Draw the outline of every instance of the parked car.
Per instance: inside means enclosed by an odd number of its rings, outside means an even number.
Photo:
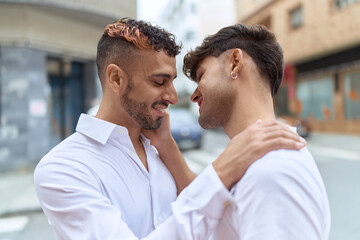
[[[294,116],[278,116],[277,119],[289,125],[297,128],[297,132],[300,136],[304,138],[308,138],[310,136],[311,132],[311,127],[309,123],[306,119],[304,119]]]
[[[197,118],[189,111],[185,109],[181,109],[173,108],[174,109],[169,109],[171,133],[176,142],[178,146],[181,150],[187,149],[200,148],[202,140],[203,134],[203,130],[199,124]]]

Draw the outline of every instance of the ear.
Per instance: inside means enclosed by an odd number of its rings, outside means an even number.
[[[243,65],[243,50],[236,48],[231,53],[230,57],[231,65],[232,69],[231,69],[233,76],[239,76],[241,72]]]
[[[115,64],[109,64],[106,69],[106,79],[107,83],[114,92],[118,92],[119,90],[124,84],[123,84],[125,76],[126,76],[125,72],[119,67]]]

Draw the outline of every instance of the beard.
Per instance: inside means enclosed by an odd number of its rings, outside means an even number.
[[[205,129],[224,127],[229,120],[230,119],[236,94],[229,84],[223,83],[221,86],[217,85],[217,86],[207,90],[207,94],[203,94],[203,100],[201,112],[199,118],[199,125]]]
[[[214,95],[211,95],[211,99],[205,102],[204,101],[202,106],[202,110],[199,117],[199,123],[202,128],[207,129],[223,127],[227,123],[230,118],[230,115],[232,106],[232,102],[228,101],[222,101]]]
[[[133,83],[131,79],[130,77],[128,83],[126,90],[121,98],[121,103],[122,105],[125,110],[134,121],[144,129],[147,130],[151,130],[159,128],[161,124],[162,117],[159,117],[155,119],[154,120],[152,116],[149,109],[149,105],[145,102],[140,102],[130,98],[129,95],[131,91],[133,88]],[[151,105],[152,107],[157,104],[162,104],[167,106],[167,103],[163,101],[156,101]]]

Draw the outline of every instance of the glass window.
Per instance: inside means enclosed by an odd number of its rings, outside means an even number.
[[[0,127],[2,124],[2,98],[3,94],[2,91],[2,73],[1,58],[1,54],[0,57]]]
[[[188,31],[186,34],[186,40],[190,41],[191,40],[195,39],[195,32],[193,31]]]
[[[196,4],[194,3],[193,2],[190,6],[190,9],[191,13],[196,14],[197,10]]]
[[[291,28],[294,29],[301,27],[303,23],[303,18],[302,7],[300,6],[290,12],[290,20]]]
[[[298,83],[296,91],[302,106],[301,117],[306,118],[311,116],[315,119],[322,120],[327,120],[332,119],[334,114],[333,111],[333,82],[331,77],[325,77],[327,78],[315,79],[310,81],[306,81]]]
[[[334,0],[334,5],[335,9],[339,9],[347,7],[352,4],[358,2],[360,2],[360,0]]]
[[[360,93],[360,72],[355,73],[349,74],[345,76],[344,90],[345,104],[345,111],[346,119],[354,120],[359,119],[360,119],[360,99],[359,101]]]

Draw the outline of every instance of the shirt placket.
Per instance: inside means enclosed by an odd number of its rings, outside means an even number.
[[[155,179],[157,175],[157,166],[155,161],[154,160],[154,151],[148,148],[150,147],[146,145],[146,149],[148,154],[148,163],[150,179],[150,190],[151,196],[152,202],[151,200],[152,208],[153,220],[153,224],[154,228],[156,228],[161,224],[163,220],[161,216],[160,206],[158,192]]]

